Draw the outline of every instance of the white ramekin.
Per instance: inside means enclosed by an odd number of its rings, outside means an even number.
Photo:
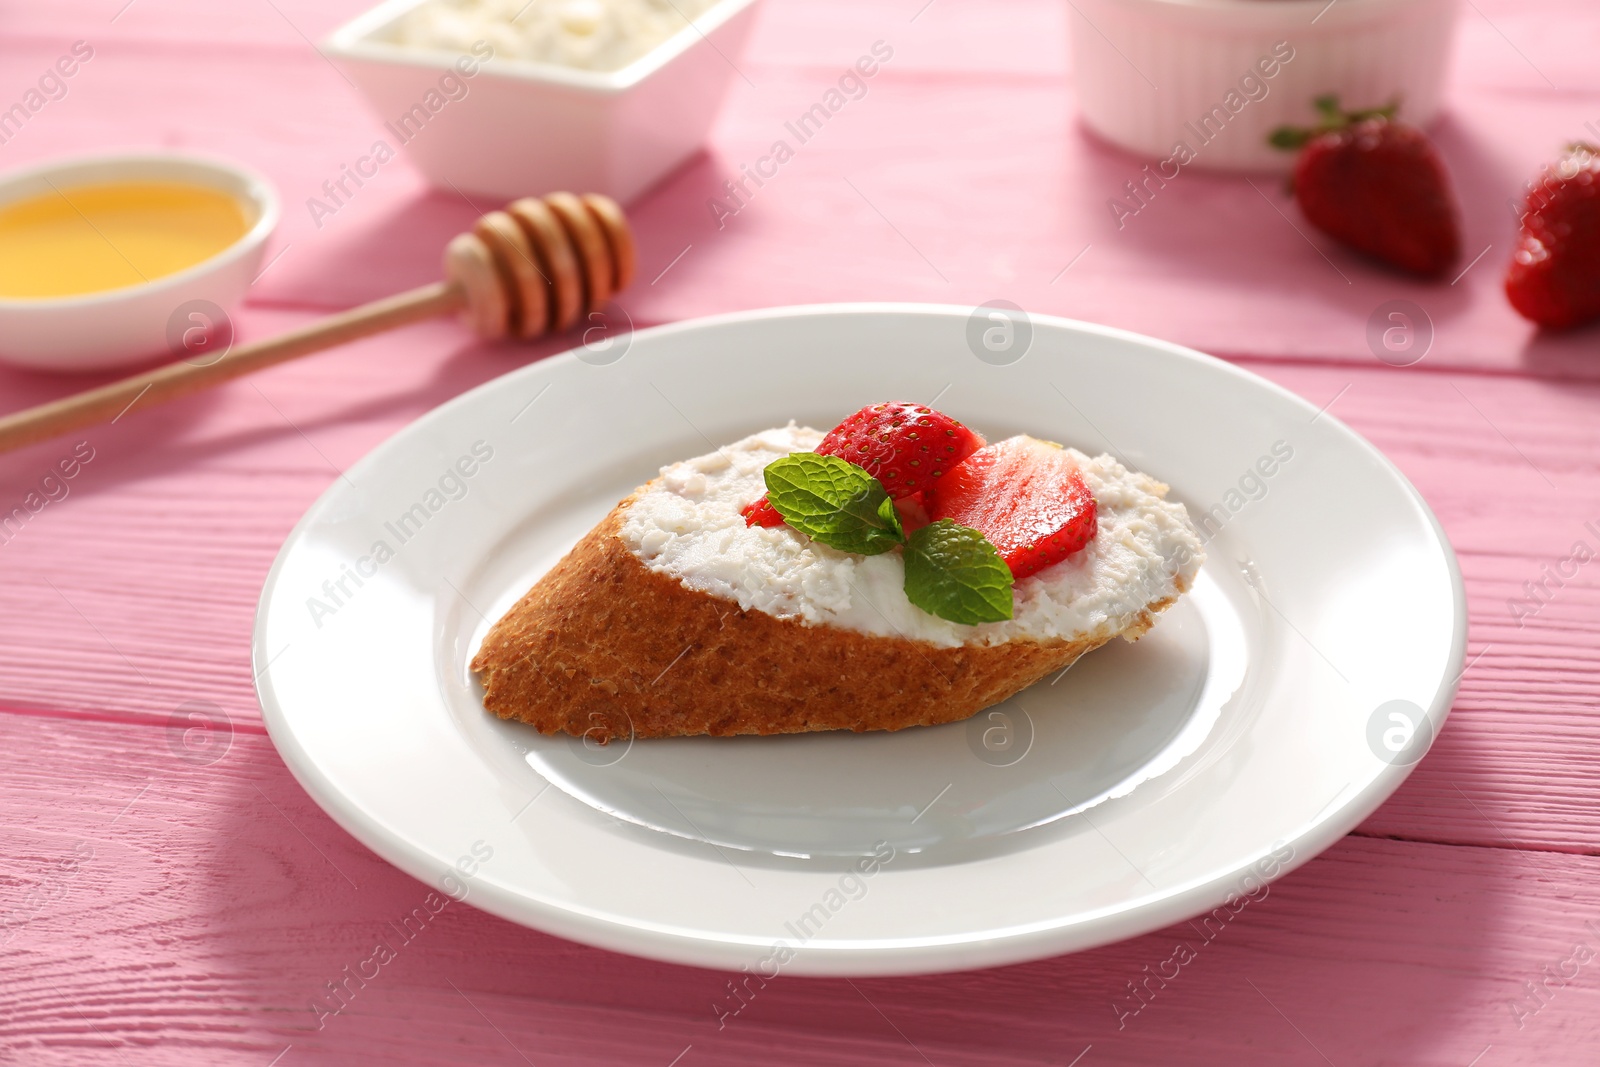
[[[1332,92],[1349,108],[1374,107],[1399,99],[1402,117],[1421,126],[1437,115],[1459,0],[1069,0],[1076,87],[1083,120],[1092,130],[1113,143],[1141,154],[1170,158],[1180,140],[1196,152],[1191,165],[1212,169],[1287,170],[1293,155],[1268,146],[1267,135],[1280,125],[1311,125],[1316,118],[1312,99]],[[1265,79],[1256,64],[1284,41],[1294,56]],[[1229,119],[1197,131],[1193,124],[1220,106]],[[1258,99],[1249,99],[1240,83],[1252,74],[1267,91],[1248,85]]]
[[[0,175],[0,204],[77,186],[128,181],[175,181],[216,189],[235,197],[251,225],[245,234],[229,247],[194,266],[141,284],[75,296],[0,300],[0,361],[48,370],[93,371],[147,361],[156,356],[182,354],[171,342],[175,315],[183,322],[216,329],[216,307],[226,314],[242,299],[259,270],[265,243],[280,218],[278,197],[265,177],[236,164],[183,153],[156,151],[80,157],[58,160]],[[185,305],[193,304],[201,318],[191,319]]]
[[[730,84],[760,0],[724,0],[638,60],[615,72],[597,72],[498,57],[470,64],[475,73],[461,79],[456,61],[475,57],[398,45],[387,40],[397,19],[424,0],[388,0],[332,33],[321,47],[361,90],[388,124],[438,90],[441,77],[455,75],[467,94],[444,105],[402,147],[406,155],[433,185],[502,200],[563,190],[603,193],[625,203],[686,160],[701,146]],[[390,149],[401,149],[399,138],[384,134]]]

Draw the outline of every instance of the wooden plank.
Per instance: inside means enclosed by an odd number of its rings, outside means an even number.
[[[875,981],[779,980],[720,1032],[712,1009],[727,976],[584,949],[452,904],[336,1014],[319,1019],[310,998],[372,954],[372,942],[426,893],[332,826],[289,778],[260,730],[246,649],[256,592],[278,544],[302,509],[345,467],[413,416],[528,355],[476,348],[444,324],[327,356],[90,436],[97,458],[0,555],[0,1061],[35,1063],[750,1063],[773,1058],[831,1064],[1592,1064],[1600,1051],[1595,966],[1573,948],[1600,949],[1595,647],[1600,601],[1588,566],[1552,585],[1547,575],[1600,518],[1594,386],[1559,381],[1595,377],[1593,333],[1537,339],[1505,309],[1496,281],[1511,223],[1502,205],[1554,146],[1600,116],[1600,71],[1581,47],[1600,18],[1583,0],[1480,0],[1465,14],[1450,113],[1435,132],[1467,208],[1467,244],[1492,249],[1457,287],[1420,287],[1373,274],[1334,251],[1348,287],[1238,181],[1188,173],[1124,230],[1112,230],[1103,203],[1141,163],[1075,132],[1063,9],[1048,0],[773,3],[769,4],[707,153],[634,207],[648,279],[693,243],[677,268],[627,300],[639,325],[732,308],[872,296],[974,303],[1002,295],[1031,308],[1123,324],[1234,356],[1347,419],[1391,456],[1427,495],[1459,550],[1469,589],[1474,658],[1449,728],[1406,786],[1354,836],[1290,876],[1208,942],[1183,926],[1078,956],[964,975]],[[164,144],[229,154],[263,168],[281,188],[287,215],[240,331],[258,337],[305,317],[270,309],[340,307],[432,277],[438,248],[474,211],[398,163],[319,229],[304,202],[382,127],[308,43],[367,2],[290,0],[220,12],[202,0],[67,0],[51,5],[0,4],[7,102],[72,39],[92,39],[97,60],[3,149],[10,165],[116,143]],[[873,39],[897,49],[881,76],[720,230],[706,206]],[[1366,347],[1366,317],[1395,295],[1423,303],[1439,330],[1432,352],[1409,372],[1380,367]],[[186,760],[170,714],[190,699],[215,701],[230,719],[232,741],[216,763]],[[0,504],[21,498],[60,457],[53,444],[0,460]],[[15,408],[77,384],[0,370],[0,407]],[[1196,957],[1140,1004],[1126,987],[1168,964],[1181,938]],[[1532,611],[1524,583],[1545,581],[1551,593]],[[1087,244],[1086,259],[1057,282],[1048,280]]]
[[[185,700],[209,700],[241,724],[259,722],[247,649],[258,590],[279,544],[305,507],[348,465],[414,415],[512,365],[516,350],[472,348],[446,323],[311,359],[172,407],[148,421],[129,420],[89,435],[97,451],[62,502],[50,505],[0,550],[0,703],[14,707],[105,712],[164,721]],[[1330,409],[1380,446],[1423,491],[1458,549],[1467,581],[1474,658],[1449,728],[1400,795],[1368,824],[1373,832],[1479,844],[1513,842],[1592,850],[1600,847],[1600,799],[1591,787],[1600,757],[1594,725],[1600,693],[1594,638],[1600,627],[1600,574],[1582,568],[1535,614],[1516,618],[1507,606],[1582,539],[1591,518],[1600,526],[1600,473],[1588,458],[1600,450],[1600,387],[1487,376],[1253,362],[1248,365]],[[0,502],[20,499],[63,449],[44,444],[14,458],[0,477]],[[243,326],[265,332],[296,316],[250,311]]]
[[[1600,71],[1564,43],[1600,29],[1593,5],[1486,2],[1463,20],[1450,112],[1435,132],[1461,196],[1467,256],[1487,255],[1456,285],[1414,283],[1370,267],[1318,237],[1314,247],[1277,212],[1298,216],[1273,182],[1255,190],[1235,177],[1186,171],[1120,224],[1108,207],[1146,162],[1081,133],[1070,79],[1067,8],[1040,0],[1011,0],[1003,5],[935,4],[912,22],[905,1],[768,5],[706,152],[632,207],[641,233],[641,276],[652,279],[688,246],[692,251],[657,285],[641,285],[626,301],[636,321],[648,323],[773,304],[878,298],[975,304],[1003,297],[1032,310],[1109,322],[1228,354],[1338,359],[1373,366],[1367,322],[1379,306],[1398,297],[1419,303],[1438,330],[1432,359],[1448,364],[1593,378],[1594,331],[1540,338],[1510,310],[1498,288],[1515,227],[1506,203],[1553,153],[1600,119]],[[287,249],[254,298],[279,305],[342,307],[401,289],[433,273],[443,240],[475,212],[452,191],[431,194],[405,161],[386,165],[332,216],[314,220],[309,203],[386,132],[355,89],[308,45],[362,4],[261,6],[221,19],[206,4],[140,1],[109,26],[98,3],[20,18],[10,62],[21,87],[76,34],[104,40],[95,60],[5,148],[14,164],[109,143],[152,142],[228,154],[263,169],[281,189],[286,213],[271,255]],[[816,102],[847,66],[880,39],[896,51],[859,100],[853,100],[803,145],[783,125]],[[730,221],[708,207],[736,180],[780,139],[796,152]],[[1068,274],[1061,270],[1088,246],[1084,260]]]
[[[1066,1064],[1092,1044],[1083,1064],[1323,1063],[1463,1066],[1491,1044],[1482,1064],[1589,1064],[1600,1049],[1600,962],[1584,965],[1539,1006],[1521,985],[1566,960],[1577,942],[1600,948],[1600,858],[1352,837],[1275,885],[1207,939],[1186,924],[1080,955],[967,974],[855,981],[781,978],[720,1029],[712,1005],[727,996],[725,975],[587,949],[451,904],[406,943],[386,925],[423,904],[428,889],[369,854],[311,805],[259,734],[239,732],[221,759],[205,766],[174,758],[159,727],[0,714],[0,902],[8,926],[0,929],[0,1048],[20,1063],[263,1064],[292,1044],[281,1064],[497,1062],[666,1064],[691,1044],[681,1064],[749,1064],[781,1046],[786,1063]],[[395,957],[364,984],[351,984],[340,1011],[318,1014],[311,1001],[371,955],[378,938],[396,941]],[[1126,986],[1144,981],[1149,969],[1170,976],[1135,1001]],[[1168,965],[1181,940],[1196,958]]]

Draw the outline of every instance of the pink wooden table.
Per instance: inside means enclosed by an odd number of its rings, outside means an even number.
[[[524,350],[475,346],[450,324],[429,325],[284,367],[166,409],[0,459],[0,511],[17,504],[80,439],[94,457],[0,552],[0,1061],[30,1064],[814,1064],[1591,1065],[1600,1056],[1600,588],[1591,567],[1559,580],[1537,612],[1512,608],[1600,519],[1600,330],[1542,339],[1512,314],[1497,291],[1514,224],[1506,203],[1558,144],[1600,127],[1600,12],[1587,0],[1475,0],[1465,9],[1447,113],[1435,131],[1464,203],[1467,256],[1489,251],[1456,285],[1420,286],[1372,271],[1319,239],[1325,258],[1275,210],[1297,217],[1275,184],[1185,174],[1119,231],[1106,204],[1143,163],[1079,132],[1065,41],[1070,6],[1049,0],[770,0],[708,152],[635,206],[643,277],[626,302],[640,326],[730,309],[831,300],[908,299],[974,304],[993,299],[1145,331],[1226,356],[1332,410],[1384,449],[1430,500],[1459,552],[1471,604],[1471,664],[1446,731],[1403,789],[1356,833],[1271,888],[1135,1017],[1112,1006],[1189,931],[1180,927],[1075,956],[968,974],[889,980],[784,979],[720,1032],[711,1005],[725,993],[725,975],[591,950],[451,905],[335,1015],[314,1004],[426,890],[364,850],[317,809],[286,771],[262,730],[247,648],[257,591],[280,543],[302,511],[341,470],[417,414],[529,358]],[[402,159],[317,227],[304,203],[382,133],[355,93],[309,46],[364,0],[2,0],[0,108],[10,106],[75,39],[90,42],[95,56],[0,149],[0,167],[109,146],[179,146],[235,156],[272,176],[287,213],[239,326],[252,338],[433,276],[440,243],[475,214],[460,198],[428,192]],[[876,40],[895,49],[863,100],[854,101],[719,230],[705,203]],[[1396,297],[1421,304],[1437,331],[1428,357],[1403,371],[1376,360],[1365,339],[1370,313]],[[0,370],[0,411],[62,394],[72,382]],[[188,752],[172,717],[192,701],[219,709],[210,747]]]

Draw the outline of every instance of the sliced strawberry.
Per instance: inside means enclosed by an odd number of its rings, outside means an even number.
[[[818,454],[837,456],[861,467],[880,481],[892,499],[899,500],[927,491],[952,468],[984,445],[984,439],[956,420],[925,405],[903,402],[884,402],[860,409],[829,432],[815,450]],[[777,514],[763,497],[742,510],[748,525],[775,526],[783,520],[768,521]]]
[[[783,516],[763,497],[744,507],[741,512],[745,519],[748,526],[773,527],[784,524]]]
[[[927,512],[924,493],[920,492],[894,500],[903,531],[907,535],[929,524],[931,520]]]
[[[866,407],[845,419],[826,435],[816,451],[821,454],[838,456],[865,469],[883,484],[891,498],[898,499],[928,489],[951,468],[985,444],[983,438],[957,421],[925,405],[903,402],[885,402]]]
[[[994,545],[1018,581],[1062,560],[1083,548],[1097,533],[1097,506],[1070,454],[1058,445],[1021,435],[980,449],[947,473],[926,496],[927,511],[932,520],[947,518],[980,531]]]

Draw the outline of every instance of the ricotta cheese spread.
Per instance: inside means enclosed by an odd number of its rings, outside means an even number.
[[[912,605],[903,592],[904,568],[899,550],[873,556],[854,556],[814,542],[786,526],[748,527],[740,509],[765,493],[763,470],[769,463],[792,452],[815,450],[824,434],[792,424],[764,431],[707,454],[664,467],[627,510],[620,533],[625,545],[652,570],[679,579],[686,587],[769,614],[881,636],[900,636],[946,647],[999,644],[1018,639],[1051,640],[1115,634],[1129,627],[1149,605],[1173,597],[1195,577],[1205,555],[1183,505],[1162,499],[1163,485],[1105,455],[1091,457],[1070,449],[1098,506],[1098,535],[1082,551],[1015,584],[1013,619],[971,626],[944,620]]]
[[[690,21],[714,6],[717,0],[427,0],[398,20],[391,39],[399,45],[466,53],[476,41],[487,41],[497,58],[518,59],[602,72],[620,70],[689,25]]]

